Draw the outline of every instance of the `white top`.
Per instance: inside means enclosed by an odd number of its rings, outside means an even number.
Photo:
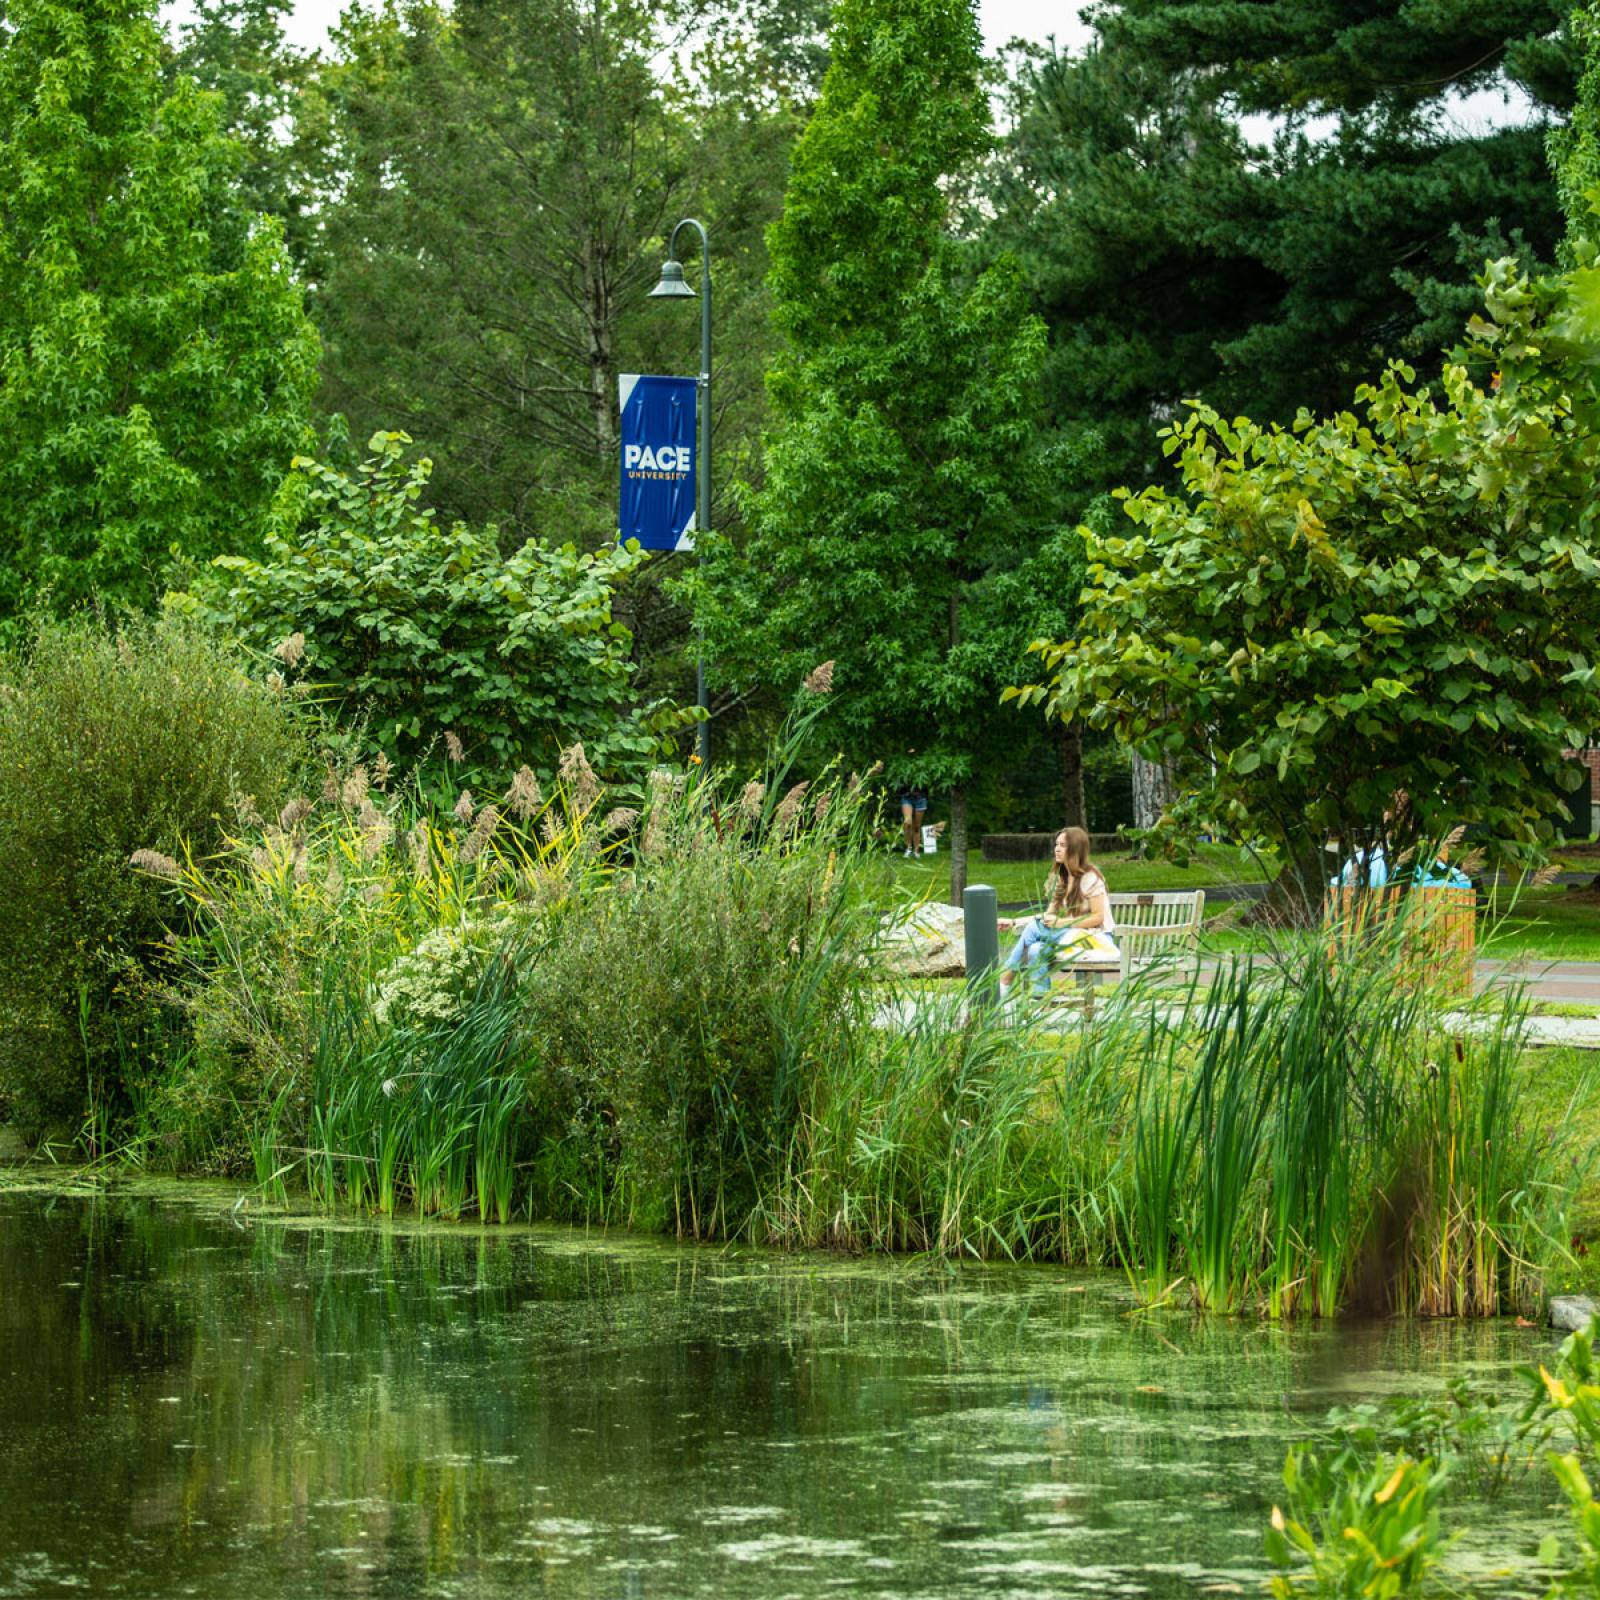
[[[1090,867],[1079,880],[1079,892],[1085,902],[1092,902],[1096,895],[1106,895],[1104,920],[1098,931],[1110,933],[1116,929],[1106,881],[1097,869]],[[1050,886],[1052,902],[1056,891],[1056,877],[1052,868]]]

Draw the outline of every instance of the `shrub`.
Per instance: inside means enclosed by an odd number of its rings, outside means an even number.
[[[129,870],[130,854],[145,849],[170,857],[215,849],[239,805],[274,809],[299,754],[298,735],[280,702],[245,677],[231,657],[186,625],[129,624],[114,634],[92,620],[40,623],[21,650],[0,661],[0,838],[5,845],[7,888],[0,905],[0,1107],[32,1131],[79,1116],[91,1091],[102,1100],[124,1096],[160,1025],[160,1005],[151,983],[166,966],[162,938],[171,913],[151,876]]]
[[[860,805],[843,783],[798,784],[759,802],[750,788],[749,815],[721,804],[710,783],[677,791],[658,780],[637,830],[632,864],[614,882],[556,907],[521,984],[531,1098],[556,1118],[587,1176],[590,1201],[631,1222],[703,1238],[741,1234],[776,1178],[813,1085],[832,1056],[850,1053],[871,1009],[861,967],[878,923],[862,893],[869,860],[861,846]]]
[[[860,963],[876,937],[877,919],[861,890],[864,873],[883,869],[864,845],[865,790],[837,778],[749,785],[735,799],[702,774],[653,773],[644,795],[603,791],[577,749],[563,759],[564,782],[548,805],[525,769],[497,804],[480,806],[464,794],[452,816],[431,814],[414,791],[393,798],[372,788],[365,768],[330,782],[324,800],[292,802],[278,822],[234,843],[224,861],[188,868],[175,884],[198,920],[183,949],[194,974],[195,1053],[158,1108],[192,1163],[256,1172],[272,1186],[300,1166],[314,1190],[392,1209],[402,1198],[450,1216],[472,1201],[503,1216],[518,1199],[538,1215],[623,1220],[711,1237],[743,1231],[791,1145],[802,1099],[826,1060],[868,1016]]]
[[[365,717],[367,738],[404,765],[448,734],[452,752],[458,740],[475,775],[506,771],[524,760],[545,771],[559,748],[580,739],[601,771],[640,769],[691,716],[662,703],[640,708],[634,704],[629,633],[611,611],[616,590],[646,559],[635,546],[588,554],[531,540],[510,556],[500,554],[495,529],[440,525],[423,503],[432,463],[405,461],[406,434],[378,433],[356,475],[298,457],[262,560],[226,555],[176,604],[225,628],[264,658],[277,653],[286,671],[335,704],[347,721]]]
[[[454,814],[439,811],[409,789],[388,793],[385,769],[359,766],[326,779],[319,799],[296,795],[269,821],[241,833],[210,861],[189,859],[169,887],[191,929],[178,950],[187,977],[182,987],[193,1030],[193,1052],[164,1085],[152,1115],[183,1163],[225,1173],[246,1170],[260,1141],[307,1149],[317,1124],[360,1078],[374,1091],[385,1077],[406,1074],[394,1065],[395,1038],[455,1029],[469,1009],[492,952],[509,938],[519,907],[580,860],[588,838],[581,825],[542,841],[531,827],[540,807],[536,787],[513,790],[521,817],[463,795]]]

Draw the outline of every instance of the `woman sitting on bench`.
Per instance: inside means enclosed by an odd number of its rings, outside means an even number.
[[[1058,832],[1054,844],[1054,862],[1049,880],[1050,900],[1046,912],[1020,923],[1013,919],[999,919],[999,928],[1007,931],[1020,928],[1019,939],[1006,960],[1000,979],[1002,996],[1007,995],[1020,969],[1028,967],[1035,998],[1047,997],[1050,990],[1050,962],[1059,954],[1116,961],[1120,954],[1112,937],[1114,926],[1105,879],[1089,860],[1089,835],[1081,828],[1069,827]]]

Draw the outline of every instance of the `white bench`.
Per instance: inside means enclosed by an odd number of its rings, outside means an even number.
[[[1093,987],[1098,980],[1115,973],[1121,981],[1127,981],[1137,969],[1163,962],[1191,959],[1198,963],[1198,942],[1203,920],[1205,894],[1203,890],[1175,892],[1110,894],[1108,898],[1120,955],[1074,958],[1069,949],[1060,953],[1052,962],[1053,969],[1074,976],[1087,1010],[1092,1011]]]

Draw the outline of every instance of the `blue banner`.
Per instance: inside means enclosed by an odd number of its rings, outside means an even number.
[[[636,539],[644,549],[682,551],[694,548],[696,492],[696,379],[621,373],[619,380],[621,411],[621,451],[619,507],[619,538]]]

